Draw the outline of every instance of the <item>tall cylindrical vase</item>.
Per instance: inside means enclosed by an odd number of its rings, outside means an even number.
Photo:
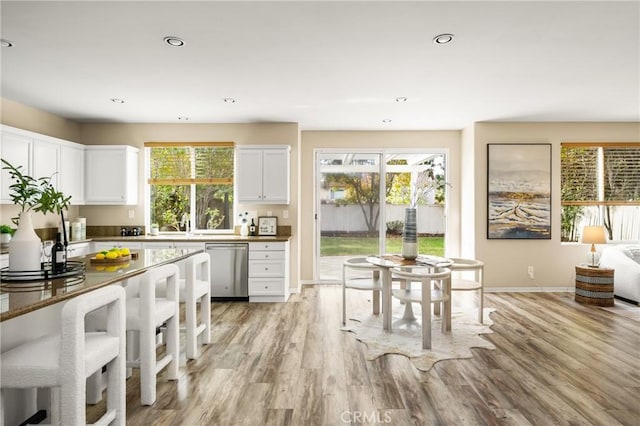
[[[403,232],[402,249],[402,257],[411,260],[417,258],[417,233],[416,208],[407,208],[405,211],[405,219]]]
[[[41,263],[42,243],[34,229],[30,212],[21,212],[18,227],[14,235],[9,244],[9,271],[36,271],[41,269]]]

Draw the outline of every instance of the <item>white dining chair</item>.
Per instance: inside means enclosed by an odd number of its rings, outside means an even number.
[[[405,280],[406,284],[406,288],[392,289],[392,296],[406,303],[418,303],[422,305],[422,345],[423,349],[431,349],[431,304],[438,304],[442,305],[442,332],[446,333],[449,328],[450,306],[447,302],[449,301],[449,288],[451,277],[451,271],[446,268],[441,268],[436,272],[426,268],[415,268],[410,270],[402,268],[393,268],[391,271],[394,278]],[[414,282],[421,282],[420,288],[415,288],[410,285]]]
[[[348,259],[343,262],[342,269],[342,323],[346,326],[346,290],[351,289],[372,292],[372,311],[375,316],[380,313],[382,285],[380,278],[380,273],[377,267],[366,261],[366,257],[357,257]]]
[[[479,323],[483,323],[483,286],[484,262],[475,259],[457,258],[451,258],[453,263],[448,267],[452,270],[451,289],[452,292],[459,292],[478,291],[478,319]],[[473,273],[473,276],[468,276]]]

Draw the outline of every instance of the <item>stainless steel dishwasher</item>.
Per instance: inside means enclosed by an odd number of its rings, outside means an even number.
[[[211,298],[219,300],[248,300],[248,243],[207,243],[206,250],[210,256],[211,274]]]

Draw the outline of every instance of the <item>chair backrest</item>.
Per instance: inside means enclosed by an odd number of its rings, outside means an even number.
[[[366,257],[355,257],[347,259],[343,262],[342,271],[342,279],[343,285],[353,278],[362,278],[363,272],[367,274],[372,274],[367,277],[377,279],[379,276],[379,272],[378,267],[366,261]],[[350,270],[360,273],[357,277],[349,273]]]
[[[179,291],[178,282],[180,275],[178,266],[174,264],[168,264],[151,268],[143,274],[140,280],[140,298],[145,301],[153,305],[155,298],[161,296],[170,300],[179,301]]]
[[[475,280],[482,284],[483,275],[484,269],[484,262],[475,259],[461,258],[450,258],[453,262],[449,267],[453,272],[460,271],[471,271],[475,273]]]
[[[125,292],[123,287],[119,285],[109,285],[78,296],[65,303],[61,315],[61,331],[60,366],[65,366],[66,371],[74,370],[74,376],[84,374],[85,363],[83,358],[85,345],[85,316],[92,311],[105,307],[107,313],[105,330],[108,335],[120,338],[120,343],[124,352],[125,340],[126,314],[125,301]]]
[[[368,262],[365,257],[356,257],[347,259],[343,263],[343,268],[345,267],[353,269],[376,270],[377,268],[376,266]]]
[[[185,277],[187,281],[201,280],[210,283],[210,255],[207,253],[199,253],[189,257],[185,266]]]

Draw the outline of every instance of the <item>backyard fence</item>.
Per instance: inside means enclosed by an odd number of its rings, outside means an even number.
[[[348,205],[322,204],[320,213],[321,215],[321,233],[355,233],[368,231],[362,209],[359,205]],[[417,232],[420,234],[432,234],[441,235],[445,233],[444,205],[427,205],[417,207]],[[388,223],[396,221],[400,222],[404,222],[406,205],[393,205],[387,204],[385,208],[386,215],[385,222]],[[368,213],[368,206],[364,206],[365,209]]]

